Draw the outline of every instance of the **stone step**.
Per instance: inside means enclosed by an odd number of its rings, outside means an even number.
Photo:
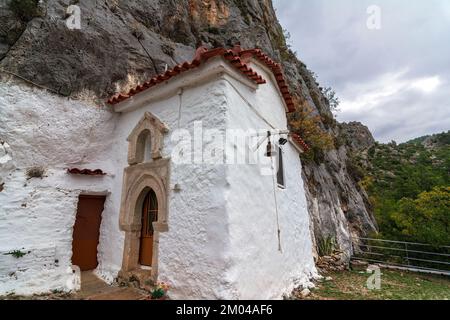
[[[142,291],[134,288],[124,287],[120,287],[108,284],[101,279],[96,276],[93,272],[83,272],[81,276],[81,290],[74,295],[74,299],[91,300],[149,300],[149,294]]]

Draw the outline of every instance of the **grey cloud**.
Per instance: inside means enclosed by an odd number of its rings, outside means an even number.
[[[433,133],[445,131],[449,130],[450,120],[450,101],[447,96],[450,91],[450,86],[447,85],[440,88],[439,92],[433,95],[421,94],[411,89],[400,92],[387,101],[383,101],[382,103],[372,110],[362,110],[345,112],[338,118],[343,121],[350,121],[356,119],[365,123],[373,130],[376,131],[378,139],[383,142],[394,140],[401,142],[420,136]]]
[[[438,76],[442,85],[432,93],[425,94],[408,89],[403,89],[383,100],[372,109],[348,110],[344,105],[338,119],[347,121],[354,120],[368,124],[377,139],[384,141],[395,140],[401,142],[417,136],[450,129],[450,40],[450,1],[444,0],[307,0],[273,0],[281,23],[290,32],[293,49],[298,52],[299,57],[318,75],[320,83],[324,86],[332,86],[343,101],[353,101],[373,90],[373,83],[385,75],[407,70],[398,80],[406,84],[421,78]],[[366,10],[369,5],[377,5],[381,8],[382,18],[382,30],[370,30],[366,27],[367,15]],[[380,82],[378,86],[380,91],[388,84]]]

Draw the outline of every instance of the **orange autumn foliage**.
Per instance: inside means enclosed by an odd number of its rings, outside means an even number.
[[[297,97],[297,110],[291,116],[289,121],[292,131],[300,135],[311,148],[309,153],[313,153],[308,156],[315,157],[314,153],[323,153],[325,151],[329,150],[334,147],[334,140],[331,134],[327,132],[323,126],[323,124],[321,116],[315,112],[311,106],[304,100],[300,102]]]

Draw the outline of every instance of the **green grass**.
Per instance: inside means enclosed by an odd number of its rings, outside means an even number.
[[[326,275],[332,277],[333,281],[321,281],[312,292],[311,296],[308,297],[309,300],[446,300],[450,299],[450,278],[448,277],[392,270],[382,270],[380,290],[369,290],[366,283],[370,274],[363,271],[350,271],[331,273]]]

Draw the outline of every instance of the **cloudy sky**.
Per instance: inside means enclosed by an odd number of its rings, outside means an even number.
[[[361,121],[369,127],[378,141],[385,142],[394,141],[401,142],[427,134],[450,130],[450,0],[273,0],[281,25],[291,33],[290,43],[302,61],[317,74],[321,85],[334,87],[341,101],[338,117],[339,121]]]

